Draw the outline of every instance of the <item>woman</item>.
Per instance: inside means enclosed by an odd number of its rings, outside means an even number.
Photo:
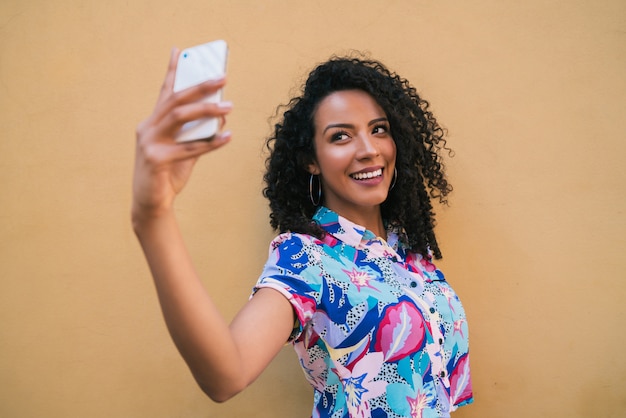
[[[196,275],[171,208],[175,196],[182,190],[198,157],[229,142],[230,132],[221,133],[209,142],[175,143],[174,137],[184,122],[203,117],[226,117],[232,104],[204,105],[197,100],[223,86],[224,80],[211,81],[178,93],[171,92],[177,55],[175,51],[154,113],[138,127],[133,212],[133,224],[153,275],[169,332],[201,388],[215,401],[225,401],[253,382],[288,340],[293,344],[306,377],[314,388],[313,417],[446,417],[459,406],[472,402],[465,315],[456,295],[430,260],[442,257],[433,231],[434,221],[430,196],[444,200],[451,188],[445,178],[438,151],[445,146],[441,128],[411,85],[375,61],[335,58],[317,67],[309,76],[301,96],[291,100],[269,141],[265,193],[271,204],[271,225],[281,233],[271,244],[269,258],[253,294],[229,325],[224,321]]]

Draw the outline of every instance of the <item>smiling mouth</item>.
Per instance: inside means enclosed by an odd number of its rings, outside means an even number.
[[[377,170],[369,172],[364,172],[352,174],[350,176],[355,179],[358,180],[364,180],[382,176],[382,169],[377,169]]]

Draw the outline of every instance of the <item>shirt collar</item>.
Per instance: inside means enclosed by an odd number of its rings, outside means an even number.
[[[313,220],[321,226],[325,231],[344,243],[357,248],[362,248],[369,245],[373,241],[384,241],[382,238],[378,237],[371,231],[362,226],[350,221],[324,206],[320,206],[314,215]],[[387,244],[397,251],[399,243],[400,245],[397,228],[388,227]]]

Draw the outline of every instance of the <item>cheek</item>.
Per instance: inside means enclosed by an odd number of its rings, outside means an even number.
[[[346,147],[329,147],[318,153],[318,162],[322,170],[331,171],[340,169],[346,165],[349,165],[352,159],[352,155]]]
[[[396,145],[394,140],[390,139],[388,143],[386,144],[384,152],[385,156],[390,160],[393,160],[395,163],[396,157]]]

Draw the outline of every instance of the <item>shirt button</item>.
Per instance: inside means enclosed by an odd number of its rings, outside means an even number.
[[[444,371],[443,370],[440,374],[440,378],[441,376],[442,378],[446,376],[446,372]]]
[[[413,281],[410,283],[410,287],[414,288],[417,287],[417,282]]]
[[[443,343],[443,339],[441,338],[439,338],[439,344],[442,345]]]

